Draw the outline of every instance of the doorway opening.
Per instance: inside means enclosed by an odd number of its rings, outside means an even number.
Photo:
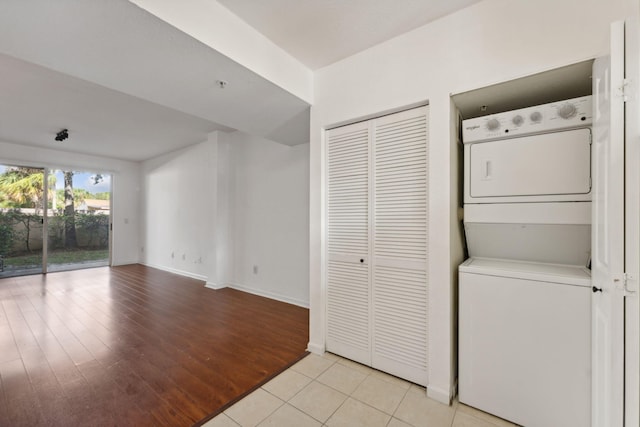
[[[0,164],[0,277],[6,277],[94,267],[110,265],[110,246],[111,176],[106,174],[62,169],[48,169]]]
[[[47,245],[46,272],[52,272],[110,265],[110,245],[111,179],[110,175],[91,172],[56,169],[49,169],[48,174],[49,211],[47,218]]]

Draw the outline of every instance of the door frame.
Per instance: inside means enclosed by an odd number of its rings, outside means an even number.
[[[49,174],[51,169],[45,166],[43,169],[44,176],[43,183],[43,195],[44,199],[43,208],[43,219],[42,223],[43,227],[42,238],[42,274],[47,274],[48,260],[48,236],[49,232],[48,225],[49,210],[48,206],[49,186]]]
[[[67,168],[59,166],[43,165],[31,165],[27,162],[18,161],[0,158],[0,164],[9,168],[22,168],[36,170],[40,171],[43,175],[42,200],[43,199],[41,217],[42,233],[41,240],[42,246],[41,267],[37,274],[46,274],[50,271],[49,260],[49,235],[50,213],[52,209],[48,208],[49,194],[50,191],[56,191],[55,187],[52,190],[49,180],[51,175],[57,170],[67,169],[68,170],[73,169],[85,173],[99,173],[109,180],[109,213],[108,236],[108,253],[107,266],[113,266],[113,209],[114,205],[113,196],[113,187],[114,173],[106,171],[101,172],[92,168],[77,167],[71,168]]]
[[[625,323],[625,406],[624,417],[626,426],[638,426],[640,422],[640,409],[637,404],[640,397],[640,323],[638,291],[639,287],[640,265],[640,126],[638,118],[640,114],[640,53],[640,25],[637,18],[625,20],[625,159]]]

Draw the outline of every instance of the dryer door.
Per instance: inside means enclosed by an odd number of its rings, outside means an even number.
[[[465,203],[503,203],[519,201],[529,202],[544,201],[589,200],[591,189],[591,173],[590,169],[591,157],[591,129],[579,129],[475,144],[468,145],[466,172],[467,195]]]

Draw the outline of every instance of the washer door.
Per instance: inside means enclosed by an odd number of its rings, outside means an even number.
[[[591,426],[591,289],[587,287],[496,276],[501,271],[487,269],[487,275],[461,272],[459,278],[459,401],[521,425],[532,427],[562,426],[567,427]]]

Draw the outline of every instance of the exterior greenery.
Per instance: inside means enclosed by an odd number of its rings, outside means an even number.
[[[105,261],[109,259],[109,253],[108,249],[78,249],[72,250],[63,249],[59,250],[48,252],[48,265],[72,264],[83,263],[93,261]],[[42,263],[42,253],[29,254],[11,257],[8,262],[13,269],[31,268],[40,266]]]
[[[0,256],[4,256],[9,254],[12,248],[14,239],[13,226],[0,222]]]
[[[41,216],[21,212],[18,208],[4,212],[0,212],[0,255],[7,257],[28,254],[41,249],[40,247],[33,248],[30,240],[34,237],[40,237],[42,232]],[[95,249],[108,248],[109,228],[109,215],[86,213],[75,213],[74,218],[78,248]],[[49,249],[53,250],[65,248],[65,224],[67,219],[66,215],[56,215],[48,218],[49,225],[48,229]]]
[[[87,199],[96,199],[109,200],[109,192],[93,194],[86,190],[73,188],[73,171],[63,171],[65,189],[55,190],[56,180],[54,173],[49,175],[48,180],[49,191],[47,197],[43,195],[45,177],[42,169],[19,167],[5,167],[0,175],[0,257],[7,258],[23,257],[27,259],[37,255],[42,250],[43,232],[48,233],[48,248],[51,255],[64,249],[68,252],[80,250],[108,250],[109,228],[110,216],[99,213],[76,211],[76,205]],[[42,217],[46,205],[49,211],[47,231],[43,231]],[[91,177],[94,184],[102,183],[103,175],[97,174]]]

